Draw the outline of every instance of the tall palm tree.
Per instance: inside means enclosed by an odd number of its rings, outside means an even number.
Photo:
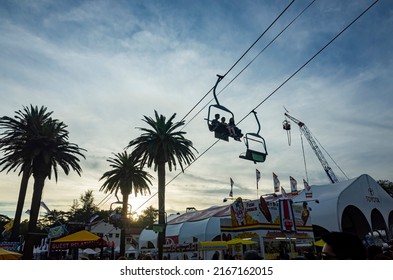
[[[6,152],[6,156],[13,154],[14,161],[27,161],[22,166],[29,165],[31,173],[34,179],[33,193],[30,211],[30,216],[28,228],[28,233],[25,239],[25,244],[23,254],[23,259],[32,259],[34,242],[33,234],[35,233],[44,185],[46,178],[51,179],[52,169],[57,182],[58,177],[57,167],[60,166],[67,176],[72,168],[75,171],[80,175],[82,170],[79,164],[79,160],[78,156],[85,158],[82,152],[83,150],[76,145],[68,142],[69,135],[65,124],[56,119],[49,118],[41,122],[37,122],[31,129],[24,133],[20,133],[13,141],[11,146],[7,147]]]
[[[144,132],[135,139],[129,142],[127,148],[134,147],[133,153],[136,157],[141,158],[141,164],[150,167],[154,166],[154,171],[157,171],[158,181],[158,196],[159,224],[163,225],[166,223],[165,218],[165,180],[166,176],[165,173],[166,163],[171,172],[172,168],[176,169],[178,163],[184,173],[184,164],[189,165],[195,158],[193,151],[197,152],[192,142],[184,137],[185,132],[178,130],[186,122],[182,121],[173,123],[176,114],[174,114],[167,120],[165,116],[158,114],[155,109],[155,119],[145,116],[143,120],[150,128],[137,128]],[[165,232],[158,232],[158,257],[162,260],[163,252],[163,248]]]
[[[26,157],[27,155],[20,152],[16,153],[15,150],[21,151],[22,147],[25,143],[20,140],[32,135],[39,126],[50,118],[52,112],[47,112],[47,108],[43,107],[39,108],[31,105],[30,108],[25,106],[23,110],[16,111],[16,116],[13,118],[6,116],[0,118],[0,129],[5,129],[0,135],[0,150],[4,152],[4,156],[0,160],[0,166],[4,166],[0,171],[1,172],[7,169],[7,173],[12,170],[15,172],[20,166],[19,176],[22,172],[22,177],[20,185],[18,200],[14,220],[12,231],[11,240],[16,242],[19,238],[20,222],[22,213],[29,180],[31,173],[31,165],[32,159]]]
[[[115,154],[115,158],[110,158],[107,160],[112,168],[112,169],[104,173],[100,180],[105,179],[105,183],[101,186],[100,191],[104,191],[106,193],[110,192],[111,193],[115,192],[115,196],[120,189],[123,198],[122,205],[122,214],[120,252],[120,256],[125,256],[125,227],[127,219],[127,213],[129,196],[133,191],[136,197],[138,193],[144,195],[150,192],[149,184],[152,184],[150,179],[154,178],[150,174],[143,170],[143,166],[140,165],[140,160],[125,151],[121,153]]]

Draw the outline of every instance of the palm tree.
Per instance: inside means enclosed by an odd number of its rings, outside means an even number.
[[[105,179],[105,183],[101,186],[100,191],[113,193],[114,191],[116,196],[119,189],[123,197],[122,206],[122,218],[121,233],[120,252],[120,256],[125,256],[125,224],[127,220],[128,199],[133,190],[136,197],[139,192],[143,195],[150,192],[149,184],[151,185],[152,176],[142,169],[143,168],[140,164],[140,160],[132,155],[130,155],[125,151],[122,153],[115,154],[115,158],[110,158],[107,160],[112,168],[112,169],[104,173],[100,180]]]
[[[21,153],[17,153],[14,151],[21,151],[22,147],[25,143],[20,140],[32,135],[39,126],[50,118],[52,112],[47,112],[47,108],[43,107],[40,108],[31,106],[29,107],[24,107],[23,111],[21,110],[17,111],[15,118],[13,118],[6,116],[0,118],[0,127],[6,130],[0,134],[0,150],[4,152],[4,156],[0,160],[0,166],[4,166],[0,171],[1,172],[7,169],[7,173],[12,170],[15,172],[20,166],[19,176],[22,172],[22,178],[20,186],[18,199],[12,231],[11,240],[15,241],[19,239],[20,221],[22,213],[29,180],[31,173],[31,165],[32,159],[25,157],[28,155]]]
[[[141,158],[141,163],[144,167],[145,163],[148,168],[154,166],[154,171],[157,171],[158,179],[158,198],[159,224],[163,225],[166,223],[165,218],[165,172],[166,164],[168,164],[169,171],[176,168],[178,162],[184,173],[184,164],[189,165],[195,158],[193,151],[197,152],[193,146],[192,142],[184,137],[185,132],[178,130],[186,122],[182,121],[174,123],[173,121],[176,115],[174,113],[168,120],[163,115],[159,115],[155,110],[155,119],[145,116],[143,120],[150,128],[137,128],[144,132],[135,139],[129,142],[127,148],[134,147],[133,153],[136,157]],[[162,260],[165,232],[158,232],[158,257]]]
[[[58,173],[57,168],[59,164],[67,176],[71,168],[80,175],[82,171],[79,162],[78,156],[85,158],[82,152],[83,150],[76,145],[68,142],[68,135],[67,126],[62,122],[56,119],[49,118],[36,123],[31,127],[33,129],[23,131],[14,138],[11,145],[5,150],[6,156],[14,155],[10,158],[15,161],[22,161],[22,167],[30,166],[30,171],[34,179],[33,193],[30,211],[30,216],[28,228],[28,233],[25,239],[25,243],[23,255],[23,259],[31,259],[33,255],[33,250],[34,242],[33,235],[36,229],[43,189],[46,178],[51,179],[52,170],[53,170],[56,182],[58,178]]]

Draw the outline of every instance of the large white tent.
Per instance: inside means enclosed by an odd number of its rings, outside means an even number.
[[[393,224],[393,198],[369,175],[364,174],[356,178],[334,184],[324,185],[312,185],[313,199],[317,199],[319,203],[310,202],[309,205],[312,209],[311,215],[314,228],[314,232],[317,236],[325,231],[345,231],[354,233],[363,238],[376,234],[380,237],[385,235],[387,239],[392,236]],[[299,193],[293,200],[297,202],[308,200],[305,196],[305,191]]]

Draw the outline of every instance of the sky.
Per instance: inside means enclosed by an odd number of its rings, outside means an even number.
[[[314,152],[293,121],[289,137],[282,127],[286,111],[307,126],[340,181],[366,174],[377,180],[382,179],[393,181],[393,93],[393,36],[393,3],[387,0],[380,0],[347,29],[348,25],[372,4],[373,0],[261,1],[248,0],[186,1],[126,0],[106,1],[1,0],[0,6],[0,116],[11,116],[25,106],[44,106],[68,126],[70,141],[87,150],[80,163],[83,171],[80,177],[74,172],[67,176],[60,170],[57,183],[54,179],[46,181],[42,199],[50,209],[66,210],[88,190],[92,190],[96,202],[103,211],[117,206],[115,197],[100,191],[102,174],[110,169],[107,159],[124,150],[130,141],[140,135],[139,127],[145,127],[144,116],[154,117],[154,110],[168,118],[176,113],[175,121],[185,120],[184,132],[198,152],[197,159],[182,173],[180,168],[167,173],[166,210],[168,214],[185,211],[187,207],[202,209],[223,204],[230,191],[230,178],[234,180],[233,196],[254,199],[260,195],[273,192],[272,172],[276,173],[282,186],[289,192],[289,175],[297,180],[299,189],[303,188],[303,178],[313,185],[330,184],[329,180]],[[258,126],[252,111],[256,111],[261,127],[259,134],[266,142],[268,155],[265,162],[256,164],[238,157],[247,149],[242,141],[217,141],[206,126],[209,106],[216,103],[211,90],[216,82],[218,74],[226,76],[217,86],[218,102],[234,113],[236,123],[243,133],[257,133]],[[1,172],[0,177],[0,213],[13,217],[15,211],[21,177],[15,172]],[[151,169],[145,169],[154,177],[150,196],[130,196],[132,211],[140,212],[149,206],[157,207],[157,174]],[[30,179],[24,210],[30,209],[33,179]],[[257,190],[256,168],[262,173]]]

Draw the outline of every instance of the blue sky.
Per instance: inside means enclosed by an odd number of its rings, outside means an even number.
[[[284,188],[289,189],[289,176],[293,176],[302,189],[302,180],[306,175],[299,129],[292,123],[291,146],[283,129],[284,107],[295,117],[303,122],[350,179],[366,173],[376,179],[393,180],[393,124],[392,120],[393,58],[393,6],[391,1],[381,0],[313,60],[279,89],[278,87],[370,5],[374,1],[316,1],[260,55],[261,50],[312,1],[295,1],[244,57],[231,69],[234,64],[287,6],[289,1],[52,1],[4,1],[0,2],[0,97],[0,115],[12,116],[14,112],[30,105],[45,106],[59,119],[68,125],[70,141],[87,150],[86,160],[82,160],[83,176],[60,174],[58,182],[46,181],[43,199],[51,209],[65,210],[87,190],[93,190],[98,204],[107,196],[98,190],[103,183],[98,180],[109,167],[106,158],[123,150],[130,140],[138,137],[143,115],[153,116],[155,110],[168,117],[175,113],[177,122],[187,115],[185,131],[201,156],[181,175],[179,170],[167,173],[167,182],[176,177],[167,187],[167,212],[184,211],[187,206],[201,209],[220,204],[230,191],[229,178],[235,180],[234,195],[253,199],[259,194],[271,192],[273,188],[272,171],[277,174]],[[276,92],[256,109],[269,154],[265,163],[256,164],[237,158],[246,149],[242,142],[219,142],[204,153],[216,141],[206,126],[207,106],[213,97],[211,93],[191,112],[192,108],[206,95],[216,82],[216,75],[228,73],[218,87],[220,104],[232,110],[243,132],[256,132],[256,123],[251,111],[271,93]],[[0,174],[0,213],[12,216],[18,195],[20,177],[14,172]],[[304,138],[307,174],[310,184],[326,184],[330,181]],[[156,196],[130,198],[134,210],[157,204]],[[255,179],[256,167],[263,173],[257,194]],[[334,163],[330,162],[332,168],[340,179],[346,178]],[[30,208],[31,182],[24,209]],[[111,197],[101,208],[108,209],[115,198]],[[158,182],[154,179],[151,193],[156,194]]]

